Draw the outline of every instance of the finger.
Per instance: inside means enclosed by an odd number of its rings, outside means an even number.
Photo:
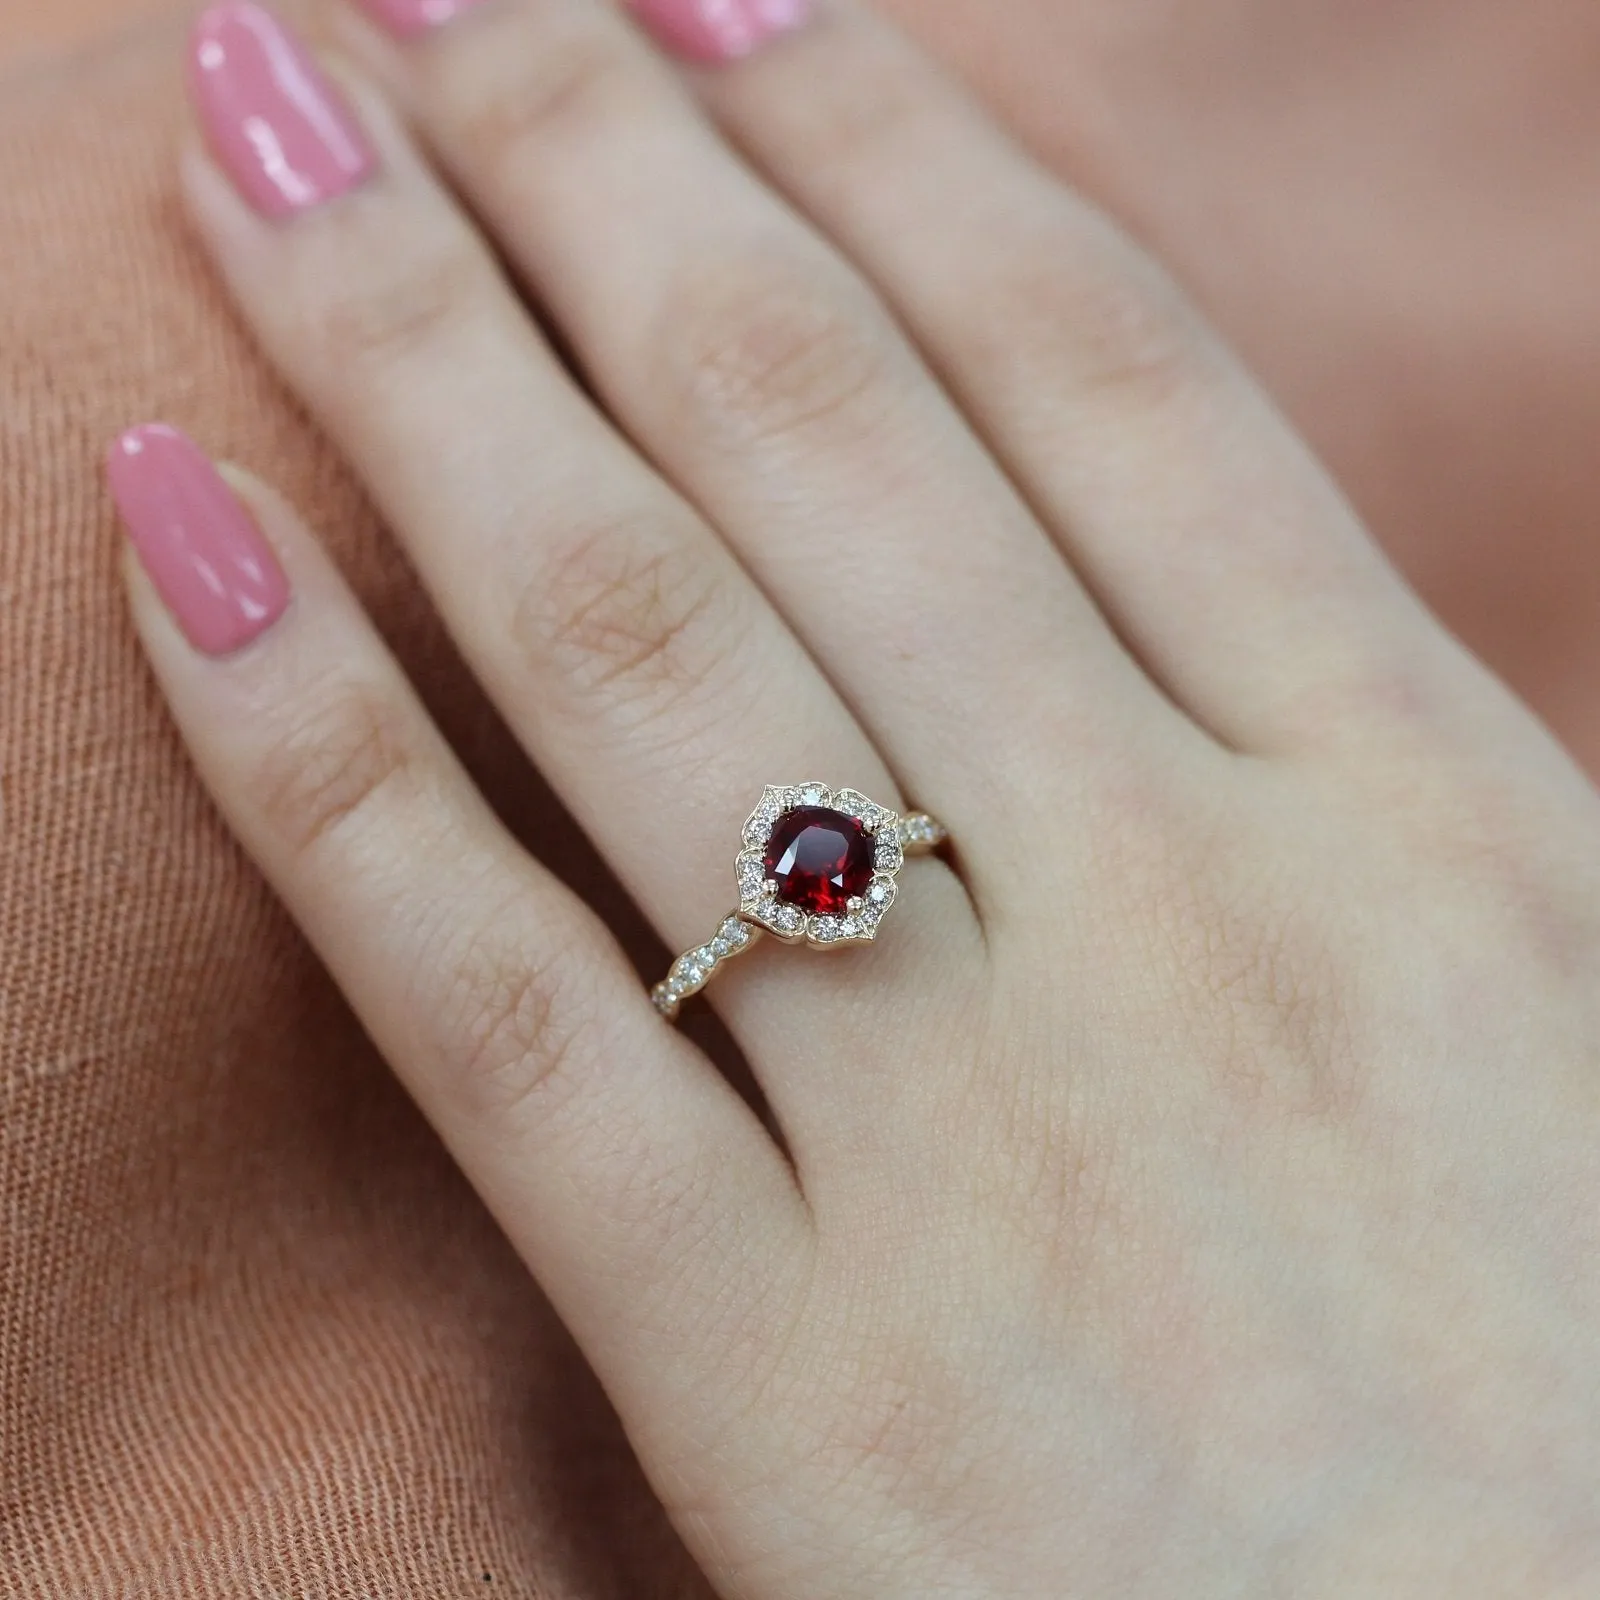
[[[1141,658],[1182,704],[1230,743],[1250,750],[1315,749],[1368,736],[1374,717],[1410,723],[1408,704],[1438,716],[1470,690],[1473,717],[1482,714],[1487,683],[1399,581],[1317,463],[1167,279],[1099,213],[1030,161],[912,44],[855,0],[830,0],[807,28],[733,72],[697,74],[695,83],[732,137],[879,285]]]
[[[224,137],[238,121],[234,78],[255,62],[256,36],[270,30],[279,58],[294,45],[260,10],[237,8],[201,21],[196,50],[233,52],[239,59],[203,68],[197,95],[212,149],[227,171],[197,153],[186,168],[191,209],[238,303],[271,357],[345,450],[400,535],[464,653],[521,740],[669,943],[681,950],[708,940],[739,896],[734,869],[741,824],[768,784],[819,778],[897,807],[897,787],[871,743],[780,617],[705,523],[604,422],[556,360],[505,283],[485,243],[374,97],[355,89],[368,156],[362,184],[276,220],[245,201],[256,145],[235,152]],[[848,1098],[825,1091],[792,1044],[800,1036],[827,1047],[856,1026],[850,1008],[867,991],[858,968],[800,962],[758,996],[753,977],[733,971],[711,991],[757,1068],[786,1132],[799,1137],[806,1112],[833,1114]],[[948,872],[922,873],[934,919],[915,981],[938,984],[978,935],[962,887]]]
[[[1048,723],[1081,748],[1164,737],[1175,718],[1131,664],[1031,516],[859,276],[740,164],[623,18],[589,0],[509,0],[477,9],[400,48],[351,21],[352,46],[389,85],[535,289],[610,410],[711,518],[839,683],[888,761],[924,803],[937,804],[970,840],[1030,793],[1022,767],[1031,748],[1018,731]]]
[[[134,613],[150,659],[198,767],[222,811],[328,965],[369,1032],[445,1140],[622,1404],[700,1403],[721,1391],[715,1346],[741,1314],[782,1293],[805,1264],[809,1223],[790,1171],[754,1115],[709,1063],[655,1016],[627,962],[587,908],[515,847],[470,783],[324,555],[280,501],[237,473],[222,480],[193,446],[170,430],[148,427],[125,436],[111,456],[112,484],[141,562],[129,565]]]

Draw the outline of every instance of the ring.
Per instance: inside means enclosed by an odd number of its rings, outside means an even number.
[[[786,944],[828,949],[871,944],[896,896],[898,875],[908,855],[935,851],[949,839],[944,826],[922,813],[902,815],[849,788],[836,790],[816,782],[768,788],[745,824],[735,868],[739,902],[708,943],[685,952],[651,993],[656,1008],[668,1021],[675,1019],[684,1000],[701,991],[723,964],[752,947],[766,932]]]

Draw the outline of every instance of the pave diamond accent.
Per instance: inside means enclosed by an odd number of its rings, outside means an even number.
[[[685,1000],[701,991],[721,965],[747,948],[759,937],[759,933],[735,915],[725,918],[716,935],[707,945],[686,953],[674,963],[666,979],[653,989],[652,998],[658,1010],[671,1019]]]
[[[747,907],[762,898],[765,891],[766,874],[761,855],[744,854],[739,858],[737,872],[741,906]]]
[[[869,832],[875,832],[895,820],[895,814],[856,791],[849,789],[842,789],[835,795],[833,804],[836,809],[861,821]]]
[[[759,853],[763,850],[773,826],[786,809],[785,791],[777,786],[768,786],[759,804],[745,824],[743,837],[746,847]]]
[[[898,826],[899,837],[904,846],[931,849],[944,845],[948,838],[948,831],[931,817],[923,814],[917,814],[900,819]]]

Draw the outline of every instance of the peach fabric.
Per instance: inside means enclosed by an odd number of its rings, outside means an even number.
[[[137,23],[141,19],[156,18],[172,11],[171,0],[52,0],[48,5],[29,0],[14,0],[0,8],[0,63],[26,59],[36,54],[82,43]]]
[[[652,972],[664,961],[545,797],[456,661],[413,581],[340,466],[254,355],[185,234],[172,197],[172,159],[182,114],[176,37],[164,34],[10,86],[0,108],[0,552],[0,1595],[37,1600],[272,1596],[308,1600],[450,1599],[465,1595],[634,1600],[708,1593],[649,1494],[612,1413],[569,1340],[213,813],[189,772],[136,648],[117,581],[119,538],[98,464],[106,446],[130,420],[163,416],[284,487],[325,534],[497,804],[621,919]]]

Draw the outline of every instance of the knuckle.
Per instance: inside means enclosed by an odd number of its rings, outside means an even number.
[[[674,298],[668,344],[674,391],[686,398],[693,415],[742,448],[754,440],[770,442],[802,434],[832,439],[861,437],[887,418],[899,387],[894,378],[896,347],[893,333],[864,295],[826,267],[746,259],[705,270],[691,290]]]
[[[634,516],[606,520],[568,534],[560,548],[523,587],[514,605],[511,626],[516,644],[539,681],[558,682],[588,700],[600,695],[619,705],[637,704],[651,712],[676,701],[711,674],[726,645],[717,619],[729,602],[704,554],[690,538],[676,538],[653,519]]]
[[[547,951],[543,957],[515,942],[509,945],[479,936],[446,962],[450,976],[443,1001],[436,1011],[436,1055],[443,1063],[448,1083],[472,1115],[493,1122],[520,1116],[537,1099],[543,1115],[564,1090],[570,1092],[582,1081],[575,1065],[595,1014],[575,964]]]
[[[524,15],[508,18],[507,26],[538,32],[536,38],[505,39],[503,29],[486,31],[477,49],[442,58],[436,92],[441,118],[453,131],[452,141],[473,169],[488,173],[526,174],[531,153],[568,138],[593,120],[637,106],[639,96],[625,54],[600,30],[582,25],[560,30]]]
[[[1351,639],[1343,656],[1329,663],[1326,669],[1284,695],[1277,736],[1287,744],[1314,748],[1327,745],[1329,729],[1380,733],[1392,748],[1403,750],[1431,765],[1448,752],[1448,725],[1455,701],[1455,686],[1445,682],[1409,648],[1397,649],[1367,638]],[[1408,761],[1403,782],[1411,783],[1420,763]]]
[[[327,370],[337,376],[392,365],[417,351],[435,347],[452,333],[470,307],[482,301],[491,268],[471,250],[454,242],[420,251],[363,252],[364,270],[352,280],[348,291],[325,299],[321,312],[313,318],[313,332]]]
[[[1161,270],[1121,238],[1100,237],[1102,225],[1077,220],[1057,226],[1003,256],[977,303],[987,308],[980,330],[986,360],[1003,368],[1025,364],[1035,377],[1042,373],[1057,382],[1063,372],[1090,398],[1126,396],[1136,402],[1158,404],[1193,389],[1207,371],[1199,322],[1180,291]]]
[[[1237,794],[1211,810],[1194,804],[1191,791],[1161,785],[1155,774],[1142,774],[1118,785],[1109,809],[1093,823],[1096,888],[1120,907],[1127,945],[1123,953],[1164,997],[1157,1011],[1182,1019],[1182,1036],[1223,1094],[1244,1109],[1285,1118],[1344,1123],[1356,1118],[1366,1098],[1366,1067],[1353,1042],[1359,1019],[1359,963],[1327,935],[1324,921],[1306,909],[1338,897],[1336,885],[1323,889],[1303,866],[1261,851],[1261,830],[1240,827]],[[1171,1050],[1171,1040],[1151,1040],[1152,1048]]]
[[[416,782],[416,758],[406,712],[389,695],[367,686],[349,686],[292,725],[261,761],[253,786],[261,816],[272,836],[297,858],[314,852],[333,836],[348,832],[398,785]]]
[[[1562,806],[1524,782],[1522,773],[1485,768],[1475,757],[1453,765],[1436,761],[1428,772],[1412,774],[1405,794],[1390,785],[1381,798],[1386,816],[1405,818],[1412,865],[1436,881],[1451,885],[1470,924],[1487,921],[1510,934],[1509,944],[1526,958],[1575,982],[1592,970],[1600,935],[1596,890],[1600,883],[1588,840],[1576,841]]]

